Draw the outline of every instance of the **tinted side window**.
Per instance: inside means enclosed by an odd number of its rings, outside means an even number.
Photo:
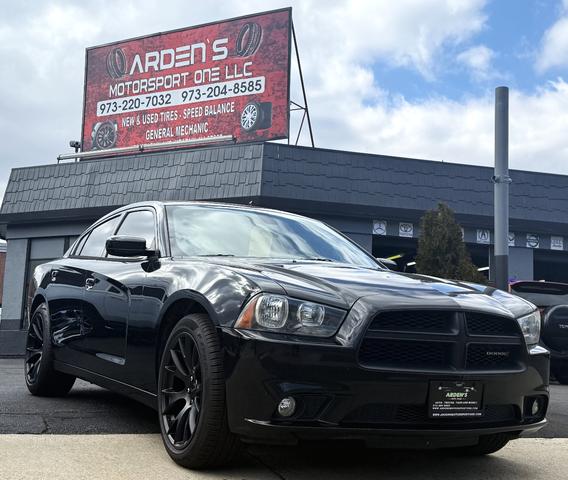
[[[87,240],[84,244],[79,254],[83,256],[99,257],[104,255],[105,244],[107,239],[114,233],[120,217],[120,215],[109,220],[92,230]]]
[[[117,233],[117,235],[131,236],[144,238],[146,241],[146,247],[149,249],[155,249],[155,227],[154,216],[152,212],[147,210],[142,211],[137,211],[127,214]]]
[[[76,248],[75,247],[74,255],[79,255],[85,243],[89,236],[89,234],[85,235],[80,239],[80,240]]]

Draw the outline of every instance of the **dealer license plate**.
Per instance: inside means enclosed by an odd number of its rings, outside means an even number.
[[[456,418],[479,417],[483,416],[482,400],[483,396],[483,385],[479,382],[439,381],[430,381],[429,400],[429,414],[431,418]]]

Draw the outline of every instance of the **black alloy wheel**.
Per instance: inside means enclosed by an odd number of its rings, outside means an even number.
[[[198,313],[185,316],[174,326],[162,350],[158,382],[158,403],[160,427],[163,442],[167,452],[175,462],[185,467],[195,469],[215,467],[228,463],[240,449],[240,439],[230,431],[228,424],[223,356],[217,329],[206,314]]]
[[[44,331],[43,318],[40,311],[36,310],[32,317],[28,331],[27,337],[25,357],[25,371],[26,379],[29,384],[33,384],[37,381],[39,374],[43,355],[44,335]]]
[[[42,303],[32,313],[27,335],[24,366],[25,380],[28,389],[33,395],[42,396],[64,396],[70,391],[76,379],[74,376],[57,371],[54,367],[54,356],[53,347],[50,336],[50,323],[47,304]]]
[[[196,430],[199,419],[202,399],[202,376],[198,348],[192,334],[183,331],[165,353],[166,359],[164,370],[163,381],[161,387],[161,402],[160,409],[163,426],[169,440],[175,448],[182,449],[187,446]]]

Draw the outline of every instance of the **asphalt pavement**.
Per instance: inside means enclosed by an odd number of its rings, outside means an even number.
[[[402,479],[526,479],[545,478],[549,480],[568,478],[568,392],[568,386],[552,385],[548,426],[532,438],[516,440],[495,455],[483,458],[463,458],[435,452],[377,450],[346,450],[338,446],[325,446],[319,449],[287,448],[248,448],[231,468],[209,472],[192,472],[180,468],[171,461],[164,450],[158,432],[157,414],[151,409],[118,395],[79,380],[67,397],[51,399],[30,396],[24,384],[22,360],[0,359],[0,480],[33,479],[150,479],[160,478],[177,479],[284,479],[288,480],[322,478],[329,480],[344,478],[369,479],[385,478]]]
[[[71,391],[66,397],[56,398],[35,397],[30,395],[24,382],[23,371],[23,359],[0,359],[0,434],[42,434],[46,433],[57,434],[91,434],[114,433],[119,434],[160,433],[155,411],[137,402],[81,380],[77,380]]]

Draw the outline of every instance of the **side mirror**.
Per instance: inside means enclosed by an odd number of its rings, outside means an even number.
[[[390,270],[396,271],[400,271],[397,263],[393,260],[385,258],[378,258],[376,259]]]
[[[112,236],[106,240],[106,249],[108,254],[112,256],[123,257],[146,257],[153,256],[156,252],[153,250],[148,250],[146,247],[146,240],[140,237],[122,236]]]

